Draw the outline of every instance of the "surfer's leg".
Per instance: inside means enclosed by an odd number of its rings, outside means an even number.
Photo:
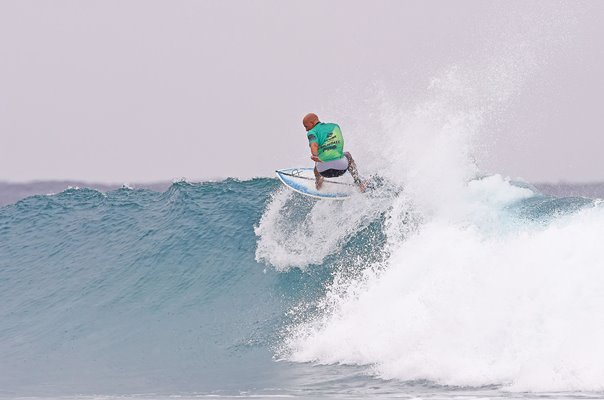
[[[318,171],[316,166],[315,164],[314,173],[316,180],[316,188],[318,191],[321,187],[323,183],[323,178]]]
[[[344,152],[344,156],[347,158],[348,162],[348,170],[351,175],[352,175],[354,182],[358,185],[361,192],[365,192],[366,187],[365,185],[361,180],[359,176],[357,168],[355,163],[354,160],[349,152]]]

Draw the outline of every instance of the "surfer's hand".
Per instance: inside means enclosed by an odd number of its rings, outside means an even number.
[[[320,162],[320,158],[319,160],[318,156],[313,155],[312,154],[310,158],[314,161],[316,162]]]

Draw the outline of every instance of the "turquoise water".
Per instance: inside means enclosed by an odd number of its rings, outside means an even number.
[[[14,397],[126,396],[148,398],[223,396],[382,397],[602,397],[604,370],[600,357],[604,349],[604,325],[600,306],[604,306],[603,250],[592,239],[604,231],[604,220],[599,202],[588,198],[550,198],[503,181],[476,183],[471,215],[441,220],[400,195],[363,197],[344,202],[317,202],[283,190],[275,179],[229,180],[219,182],[175,183],[164,192],[124,188],[104,193],[89,189],[69,189],[54,195],[34,196],[0,208],[0,396]],[[519,267],[500,272],[493,256],[510,257],[505,261]],[[491,287],[505,288],[496,296],[490,297]],[[552,293],[560,293],[559,302],[549,302]],[[537,340],[549,343],[542,348],[534,348]],[[584,233],[587,239],[576,237],[575,231]],[[570,264],[575,272],[564,275]],[[554,292],[540,292],[546,285]],[[434,243],[443,243],[435,252]]]

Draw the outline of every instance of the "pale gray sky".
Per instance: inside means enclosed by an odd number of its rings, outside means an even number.
[[[601,120],[604,116],[604,1],[596,1],[252,1],[170,1],[0,0],[0,180],[69,179],[119,183],[163,180],[184,177],[193,180],[231,176],[243,177],[272,175],[274,169],[310,163],[301,117],[311,111],[342,126],[349,148],[364,162],[362,138],[371,140],[377,129],[374,119],[381,113],[378,99],[386,97],[404,113],[428,98],[430,82],[453,71],[463,77],[460,92],[486,103],[498,96],[500,81],[511,81],[507,100],[490,102],[493,109],[480,137],[487,149],[478,161],[485,170],[535,181],[604,180],[604,137]]]

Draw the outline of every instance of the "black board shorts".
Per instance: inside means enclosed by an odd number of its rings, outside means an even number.
[[[347,172],[347,170],[327,169],[329,170],[327,170],[320,172],[319,172],[321,176],[328,178],[332,178],[341,176]]]

